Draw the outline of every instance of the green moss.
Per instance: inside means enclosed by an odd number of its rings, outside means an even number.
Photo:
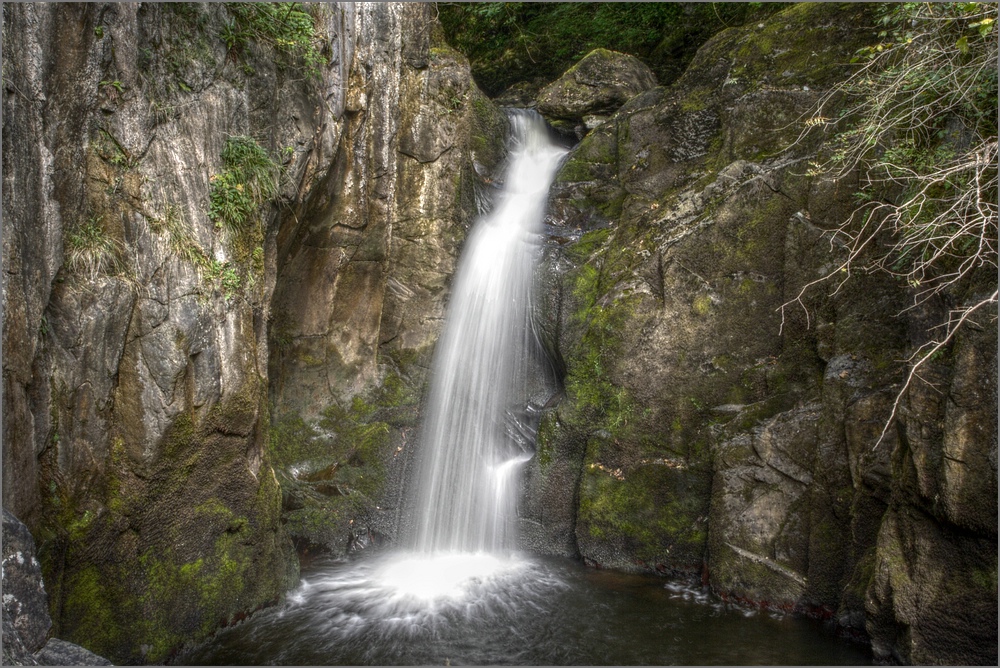
[[[543,469],[547,467],[552,462],[553,456],[553,444],[559,425],[555,412],[550,412],[543,415],[539,425],[536,438],[536,443],[538,462]]]
[[[863,555],[856,564],[848,582],[847,587],[857,601],[863,602],[866,598],[867,592],[875,575],[876,557],[876,550],[873,545]]]
[[[699,475],[655,465],[647,465],[621,471],[619,478],[594,459],[595,451],[588,447],[587,463],[581,483],[578,520],[592,538],[624,545],[638,559],[651,563],[668,562],[689,565],[699,563],[707,538],[703,504],[700,494],[689,494],[704,483]]]
[[[276,54],[285,57],[278,64],[286,66],[301,66],[308,77],[320,77],[320,64],[325,61],[319,50],[319,40],[315,30],[313,16],[306,12],[299,3],[232,2],[225,5],[232,19],[224,24],[219,35],[231,53],[242,58],[251,43],[264,44],[274,49]]]
[[[567,253],[569,257],[577,263],[587,261],[608,242],[611,231],[610,229],[599,229],[584,233],[578,241],[568,248]],[[589,301],[592,301],[597,297],[591,296]]]
[[[706,294],[700,294],[692,301],[692,310],[697,314],[701,316],[708,315],[711,311],[713,302],[710,296]]]
[[[280,416],[270,429],[269,450],[278,468],[285,494],[296,499],[298,507],[281,516],[290,534],[301,543],[343,550],[352,519],[360,513],[373,509],[384,488],[387,464],[398,452],[391,448],[394,429],[409,429],[416,424],[416,410],[420,400],[419,390],[398,373],[389,372],[379,387],[368,394],[328,406],[314,425],[293,414]]]
[[[682,99],[680,103],[680,108],[683,113],[693,113],[701,111],[707,108],[709,101],[717,94],[714,88],[701,87],[688,92]]]
[[[973,570],[971,574],[971,580],[974,585],[991,593],[995,596],[998,589],[998,573],[995,564],[993,569],[988,571],[980,569]]]
[[[165,457],[171,459],[178,458],[182,453],[187,452],[196,441],[196,434],[191,415],[182,412],[173,422],[164,435],[161,448]]]
[[[590,181],[594,179],[592,168],[593,163],[587,162],[574,157],[564,163],[557,174],[556,183],[574,183]]]
[[[64,602],[63,619],[69,622],[74,629],[74,637],[84,639],[88,647],[99,653],[111,648],[117,648],[121,641],[124,630],[115,612],[117,607],[112,599],[107,595],[107,591],[103,585],[104,578],[96,566],[91,565],[84,569],[70,576],[64,584],[65,590],[69,593]]]

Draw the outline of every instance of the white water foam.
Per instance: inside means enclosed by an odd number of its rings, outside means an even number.
[[[532,283],[536,251],[550,185],[566,150],[552,143],[542,119],[536,114],[524,112],[511,115],[513,142],[508,172],[493,211],[476,223],[467,240],[456,274],[445,326],[437,346],[421,443],[425,451],[420,469],[416,535],[412,547],[419,553],[503,554],[514,546],[513,528],[518,465],[530,458],[512,441],[504,426],[505,410],[526,403],[523,387],[532,338],[530,323]]]

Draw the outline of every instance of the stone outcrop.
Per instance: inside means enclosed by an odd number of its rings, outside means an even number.
[[[566,398],[541,420],[537,459],[528,465],[522,527],[531,548],[562,554],[576,550],[586,562],[608,568],[691,574],[727,597],[758,605],[834,617],[845,631],[870,640],[877,657],[917,663],[994,663],[996,658],[996,320],[961,335],[906,396],[900,417],[876,448],[905,371],[900,361],[925,340],[927,324],[944,315],[943,303],[898,315],[912,302],[907,290],[883,274],[856,275],[833,295],[817,289],[800,306],[781,308],[839,258],[824,234],[849,219],[857,177],[851,174],[835,181],[808,175],[805,163],[826,149],[820,136],[799,138],[803,120],[830,85],[844,78],[853,52],[874,38],[863,29],[873,21],[863,5],[799,4],[778,13],[759,28],[725,30],[703,46],[685,74],[669,88],[652,88],[633,98],[579,142],[558,176],[549,205],[555,230],[544,267],[540,313],[546,345],[564,371]]]
[[[604,49],[594,49],[558,79],[540,90],[537,99],[538,110],[547,117],[557,121],[567,121],[584,125],[589,129],[605,119],[634,96],[655,86],[656,78],[648,66],[633,56]]]
[[[244,5],[65,3],[6,7],[4,27],[4,504],[24,519],[38,541],[55,634],[122,662],[161,662],[179,647],[280,598],[298,573],[291,537],[306,534],[317,515],[288,516],[290,505],[343,495],[351,500],[333,537],[346,546],[354,514],[379,507],[386,481],[402,476],[407,425],[412,424],[455,253],[492,167],[502,159],[504,117],[472,86],[464,59],[441,44],[427,4],[305,4],[316,34],[313,54],[264,37],[273,26],[261,24],[235,34],[240,22],[271,20]],[[292,468],[320,457],[335,474],[295,489]],[[303,455],[282,416],[315,437]],[[314,424],[330,404],[339,409],[318,428]]]

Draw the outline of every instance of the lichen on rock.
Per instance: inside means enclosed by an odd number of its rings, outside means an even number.
[[[539,91],[537,99],[538,110],[544,115],[555,120],[586,124],[589,128],[595,126],[633,97],[655,86],[657,81],[650,68],[633,56],[602,49],[595,49],[581,59],[561,77]]]

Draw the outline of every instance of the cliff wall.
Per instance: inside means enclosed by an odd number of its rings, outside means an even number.
[[[759,605],[835,617],[846,632],[871,640],[876,656],[909,663],[993,663],[996,657],[996,309],[957,338],[906,393],[900,415],[876,447],[907,369],[901,361],[927,340],[929,323],[945,320],[950,296],[913,310],[910,289],[883,273],[856,273],[837,291],[821,288],[807,293],[803,308],[793,302],[803,286],[837,267],[842,251],[829,243],[829,232],[847,221],[856,205],[857,173],[837,179],[812,175],[808,163],[830,153],[829,138],[800,133],[821,95],[847,76],[856,49],[878,40],[864,28],[874,24],[870,5],[800,3],[757,25],[724,31],[705,44],[677,83],[637,95],[580,141],[558,176],[549,204],[557,230],[540,273],[545,286],[541,314],[549,349],[565,368],[565,399],[542,420],[537,458],[529,465],[522,525],[527,545],[542,551],[579,555],[590,564],[615,569],[692,574],[724,596]],[[996,286],[988,276],[979,287],[985,298]]]
[[[53,636],[74,640],[118,662],[161,661],[179,646],[277,599],[296,580],[298,567],[278,480],[296,461],[272,426],[271,414],[315,419],[325,407],[378,388],[391,373],[418,389],[437,329],[457,246],[475,209],[475,183],[503,154],[503,116],[473,87],[464,58],[435,40],[431,8],[424,4],[351,3],[280,6],[160,3],[5,4],[4,8],[3,249],[4,506],[26,522],[37,539],[53,620]]]

